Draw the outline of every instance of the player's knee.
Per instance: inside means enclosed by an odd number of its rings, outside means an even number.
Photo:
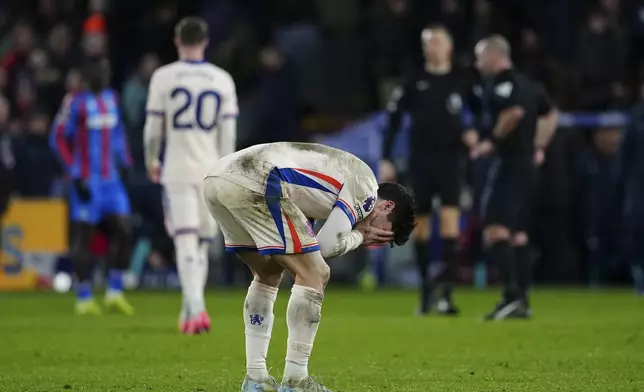
[[[512,245],[516,247],[520,247],[525,246],[528,244],[529,240],[528,234],[525,232],[516,232],[512,237]]]
[[[484,229],[483,235],[485,244],[489,246],[499,242],[506,241],[511,241],[511,235],[510,230],[506,227],[498,225],[490,225]]]
[[[416,242],[428,242],[431,235],[431,231],[430,220],[429,216],[425,215],[426,216],[421,216],[417,218],[417,224],[412,233],[413,237]]]
[[[330,279],[331,275],[331,271],[329,265],[325,262],[320,268],[320,278],[324,288],[325,287],[326,287]]]
[[[459,219],[460,221],[460,210],[456,207],[442,207],[440,213],[440,233],[442,238],[457,238],[460,234]]]
[[[278,272],[276,271],[254,271],[254,281],[261,283],[265,285],[277,288],[280,284],[283,278],[284,270]]]

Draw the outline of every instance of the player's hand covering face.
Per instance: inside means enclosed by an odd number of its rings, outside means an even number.
[[[394,234],[391,230],[391,222],[389,222],[385,214],[376,208],[367,218],[361,221],[356,225],[355,230],[360,231],[363,235],[363,245],[367,246],[374,245],[380,245],[393,242]]]

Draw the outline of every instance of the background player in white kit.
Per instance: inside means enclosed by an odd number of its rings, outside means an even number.
[[[208,265],[208,247],[216,232],[217,226],[208,213],[203,197],[203,179],[210,164],[217,159],[234,152],[236,139],[236,119],[238,112],[235,84],[230,75],[224,70],[204,61],[204,52],[208,42],[208,29],[206,23],[200,18],[189,17],[180,21],[175,28],[175,42],[180,60],[158,69],[152,76],[147,103],[147,118],[145,128],[145,143],[146,165],[150,178],[161,183],[164,189],[164,206],[168,232],[174,239],[177,265],[182,287],[183,301],[179,326],[184,334],[194,334],[210,330],[210,320],[205,308],[204,295]],[[164,145],[163,160],[161,165],[162,143]]]
[[[415,225],[415,208],[413,195],[402,186],[394,183],[378,184],[372,171],[364,162],[349,153],[322,145],[303,143],[274,143],[254,146],[225,157],[213,166],[204,181],[205,198],[209,208],[223,231],[227,251],[236,251],[255,275],[244,304],[244,315],[246,338],[247,375],[242,386],[244,392],[280,391],[285,392],[324,392],[329,390],[308,376],[308,363],[320,319],[324,290],[331,273],[325,259],[338,256],[364,245],[395,243],[400,246],[407,241]],[[287,308],[288,341],[285,371],[281,386],[268,374],[266,359],[273,323],[273,307],[285,268],[296,278]],[[312,228],[310,219],[326,219],[325,223],[317,235]]]

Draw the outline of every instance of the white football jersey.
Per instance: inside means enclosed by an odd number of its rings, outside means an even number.
[[[319,144],[282,142],[253,146],[225,157],[213,166],[206,177],[220,177],[268,197],[287,197],[295,202],[306,217],[314,219],[326,219],[335,206],[341,207],[353,225],[362,220],[372,212],[377,199],[378,184],[375,175],[369,166],[357,157],[347,152]]]
[[[164,147],[160,182],[164,184],[179,182],[200,183],[203,179],[209,164],[220,158],[218,144],[219,138],[218,125],[220,121],[228,117],[236,117],[238,113],[236,90],[233,79],[228,72],[212,64],[205,62],[177,61],[157,69],[151,78],[146,109],[149,115],[164,116]]]

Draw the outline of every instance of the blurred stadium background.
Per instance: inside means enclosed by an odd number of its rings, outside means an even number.
[[[65,93],[79,87],[79,65],[86,55],[106,55],[111,61],[113,86],[119,90],[136,168],[126,178],[134,210],[136,245],[131,268],[142,277],[142,287],[175,287],[177,282],[172,270],[172,243],[165,234],[158,186],[146,181],[142,159],[142,131],[147,83],[153,69],[176,58],[172,41],[173,25],[184,15],[197,14],[207,19],[211,29],[210,60],[228,70],[236,80],[241,106],[238,147],[279,140],[315,140],[351,151],[376,167],[378,162],[385,119],[381,112],[393,87],[404,73],[423,63],[419,32],[429,23],[443,22],[455,35],[455,65],[463,70],[472,70],[472,44],[489,33],[501,33],[511,40],[516,67],[544,85],[563,114],[542,172],[534,231],[537,282],[599,285],[608,282],[626,283],[642,275],[637,266],[644,253],[622,251],[626,241],[638,241],[637,213],[644,199],[627,193],[624,185],[643,173],[625,169],[621,141],[627,132],[642,132],[641,84],[644,79],[644,3],[636,0],[567,1],[413,0],[262,1],[242,0],[185,1],[33,0],[1,3],[0,44],[0,129],[15,158],[11,203],[3,225],[3,251],[0,288],[45,286],[55,270],[66,269],[67,225],[62,199],[67,185],[47,144],[49,125]],[[358,252],[334,263],[334,280],[351,284],[374,280],[397,287],[416,284],[410,249]],[[477,250],[476,211],[469,208],[484,175],[483,164],[471,164],[463,198],[465,210],[461,274],[463,282],[483,286],[494,279],[493,265],[489,272]],[[247,282],[243,266],[213,247],[210,283],[214,285],[233,285]],[[105,252],[106,242],[98,234],[95,249],[97,260]],[[399,139],[396,156],[404,161],[407,143]]]
[[[535,320],[492,325],[473,322],[497,295],[483,289],[496,281],[495,269],[481,257],[476,199],[484,180],[485,162],[470,163],[462,200],[464,210],[460,270],[462,288],[457,293],[464,310],[461,319],[415,318],[416,294],[400,288],[417,286],[412,246],[390,249],[364,249],[332,261],[332,288],[327,296],[323,331],[318,338],[312,366],[331,384],[347,391],[643,391],[642,300],[632,294],[633,283],[642,292],[644,249],[644,169],[644,0],[151,0],[0,0],[0,165],[11,168],[12,193],[1,226],[0,291],[47,291],[56,270],[69,271],[67,214],[64,197],[68,185],[48,144],[49,126],[65,94],[80,87],[79,67],[86,56],[108,56],[112,70],[112,86],[119,91],[135,166],[125,177],[134,212],[135,243],[130,272],[140,278],[140,292],[130,296],[139,313],[134,317],[72,318],[71,297],[37,293],[0,294],[0,391],[213,391],[236,390],[243,375],[242,291],[217,290],[208,300],[214,319],[210,338],[178,339],[175,318],[179,302],[172,244],[165,232],[159,187],[147,181],[143,165],[142,138],[148,80],[156,67],[177,59],[172,40],[174,23],[186,15],[202,15],[210,25],[209,60],[229,71],[236,80],[240,103],[238,149],[258,143],[287,140],[314,140],[353,152],[375,168],[380,160],[381,136],[386,120],[383,110],[394,86],[407,71],[422,64],[420,30],[430,23],[443,23],[455,38],[454,63],[473,77],[473,44],[490,33],[501,33],[512,42],[515,65],[546,88],[563,115],[541,171],[533,231],[536,281],[541,286],[534,298]],[[245,287],[250,277],[241,263],[224,253],[222,244],[212,248],[209,286]],[[269,362],[278,369],[283,363],[285,327],[276,327]],[[109,246],[99,233],[94,242],[98,282],[104,277],[100,266]],[[397,142],[395,157],[403,163],[407,155],[404,131]],[[367,295],[354,288],[373,289],[379,284],[385,288]],[[542,288],[554,284],[578,287],[562,290]],[[286,303],[280,300],[275,312],[281,317]],[[587,290],[620,284],[618,289]]]

